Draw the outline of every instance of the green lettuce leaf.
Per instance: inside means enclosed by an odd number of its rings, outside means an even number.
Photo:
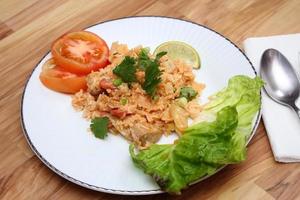
[[[232,147],[233,143],[231,141],[238,123],[237,112],[234,107],[226,107],[218,112],[216,121],[212,122],[204,122],[196,126],[198,127],[192,127],[178,140],[176,144],[162,145],[153,145],[148,149],[141,151],[137,154],[134,153],[134,147],[131,145],[131,155],[134,162],[140,167],[144,169],[145,173],[149,174],[154,177],[154,178],[161,188],[171,193],[178,193],[190,183],[205,175],[213,173],[222,163],[232,163],[236,162],[232,152]]]
[[[215,115],[215,120],[210,122],[203,121],[192,126],[185,130],[184,135],[172,144],[161,145],[155,144],[146,149],[135,153],[133,144],[130,147],[130,152],[133,162],[146,173],[152,176],[162,189],[170,193],[180,194],[180,191],[185,188],[191,183],[206,175],[213,174],[217,169],[225,164],[231,164],[240,162],[246,159],[246,139],[250,134],[252,126],[252,121],[260,107],[260,89],[263,84],[262,80],[257,77],[253,79],[245,76],[236,76],[230,79],[227,87],[213,96],[211,101],[206,105],[204,113],[211,115]]]
[[[259,109],[261,105],[261,101],[260,90],[264,83],[260,77],[251,78],[243,75],[238,75],[231,78],[228,83],[228,86],[219,92],[211,96],[211,101],[205,106],[203,114],[204,115],[208,113],[210,115],[217,112],[226,106],[236,106],[237,112],[238,112],[239,120],[237,131],[243,135],[248,137],[251,132],[252,125],[252,121],[254,117]]]

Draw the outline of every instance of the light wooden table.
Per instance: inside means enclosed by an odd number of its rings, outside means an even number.
[[[166,194],[150,196],[136,197],[113,195],[92,191],[68,182],[51,171],[33,154],[26,142],[21,129],[20,120],[20,101],[25,82],[34,66],[49,49],[52,41],[66,31],[82,29],[93,24],[110,19],[133,15],[163,15],[186,19],[209,26],[227,37],[241,47],[242,41],[248,37],[293,33],[300,32],[300,0],[206,0],[201,1],[193,0],[176,0],[172,1],[164,0],[88,0],[0,0],[0,132],[0,199],[101,199],[207,199],[205,198],[220,199],[300,199],[300,164],[279,164],[274,161],[263,124],[260,123],[257,133],[249,146],[247,161],[241,164],[229,166],[214,176],[185,190],[181,196],[171,196]]]

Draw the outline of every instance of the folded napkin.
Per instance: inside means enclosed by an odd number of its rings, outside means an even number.
[[[263,90],[262,95],[262,115],[273,153],[276,161],[281,162],[300,162],[300,120],[296,113],[290,108],[274,102]],[[267,37],[249,38],[244,41],[244,50],[258,72],[259,72],[260,62],[261,57],[264,51],[269,48],[273,48],[278,50],[285,55],[298,73],[300,75],[300,34],[293,34],[289,35],[273,36]],[[299,100],[296,105],[300,103]]]

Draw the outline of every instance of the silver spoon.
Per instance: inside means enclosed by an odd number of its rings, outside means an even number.
[[[300,118],[300,110],[295,103],[299,96],[300,92],[300,83],[295,70],[285,56],[278,51],[274,49],[267,49],[263,54],[261,59],[260,68],[260,73],[262,78],[266,83],[264,87],[268,95],[274,100],[279,103],[290,107],[295,110]]]

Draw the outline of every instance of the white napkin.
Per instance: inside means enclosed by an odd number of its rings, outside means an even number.
[[[279,104],[275,102],[262,91],[262,115],[271,146],[276,161],[283,162],[300,162],[300,120],[296,113],[288,107]],[[260,61],[263,51],[271,47],[278,50],[285,55],[298,73],[300,75],[300,65],[299,61],[300,51],[300,34],[292,34],[290,35],[273,36],[267,37],[249,38],[244,41],[244,50],[258,72],[259,72]]]

